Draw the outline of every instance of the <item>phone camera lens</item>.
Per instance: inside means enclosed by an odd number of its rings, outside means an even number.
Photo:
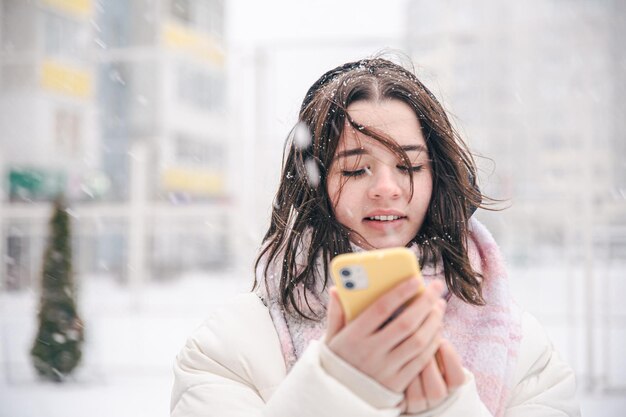
[[[351,281],[346,281],[344,284],[346,288],[350,289],[354,288],[355,284]]]
[[[346,269],[342,269],[340,272],[342,276],[347,277],[351,275],[351,271],[349,269],[345,268]]]

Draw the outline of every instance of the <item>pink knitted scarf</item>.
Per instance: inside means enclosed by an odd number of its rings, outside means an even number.
[[[471,218],[469,228],[468,254],[473,269],[483,275],[483,296],[487,305],[479,307],[467,304],[455,296],[449,298],[444,321],[444,335],[458,351],[466,368],[474,374],[480,398],[494,416],[503,415],[511,388],[521,337],[521,312],[510,296],[506,269],[498,247],[488,230],[477,219]],[[284,309],[279,302],[278,287],[280,276],[281,264],[277,262],[269,266],[266,280],[263,276],[265,265],[262,261],[257,270],[257,281],[263,283],[256,292],[268,307],[279,338],[284,359],[288,370],[292,367],[311,341],[322,337],[325,329],[325,321],[314,321],[305,319]],[[323,283],[317,283],[317,288],[309,289],[306,302],[319,317],[324,317],[328,298],[327,289],[323,289]],[[436,278],[444,281],[442,263],[424,264],[422,274],[427,284]],[[303,288],[297,288],[296,297],[307,312]],[[419,248],[414,244],[411,248],[419,256]],[[320,259],[316,267],[321,271]]]

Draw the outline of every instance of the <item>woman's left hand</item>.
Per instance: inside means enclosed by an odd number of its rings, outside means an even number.
[[[431,359],[421,373],[410,383],[405,392],[405,396],[403,412],[409,414],[418,413],[435,407],[441,403],[455,389],[462,385],[465,381],[465,377],[460,357],[454,348],[447,340],[443,340],[437,354],[440,359],[440,366],[435,358]]]

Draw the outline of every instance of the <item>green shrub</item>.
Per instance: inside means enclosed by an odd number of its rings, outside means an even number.
[[[38,316],[39,328],[31,352],[35,369],[42,378],[61,383],[78,365],[82,356],[81,349],[83,338],[83,327],[82,322],[77,313],[75,297],[76,293],[72,269],[72,258],[70,224],[70,219],[63,202],[60,198],[55,204],[53,215],[50,222],[50,234],[45,251],[41,281],[41,295]]]

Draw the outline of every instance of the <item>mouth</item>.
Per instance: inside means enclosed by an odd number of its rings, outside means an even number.
[[[392,215],[378,215],[374,216],[366,217],[363,219],[366,221],[387,222],[392,222],[403,219],[406,219],[406,216]]]
[[[408,218],[406,216],[398,214],[387,214],[385,215],[378,215],[368,216],[363,219],[363,225],[370,230],[387,234],[392,232],[396,232],[405,225]]]
[[[397,215],[377,215],[373,216],[365,217],[362,223],[366,229],[377,234],[382,233],[386,235],[398,232],[406,224],[407,216]]]

